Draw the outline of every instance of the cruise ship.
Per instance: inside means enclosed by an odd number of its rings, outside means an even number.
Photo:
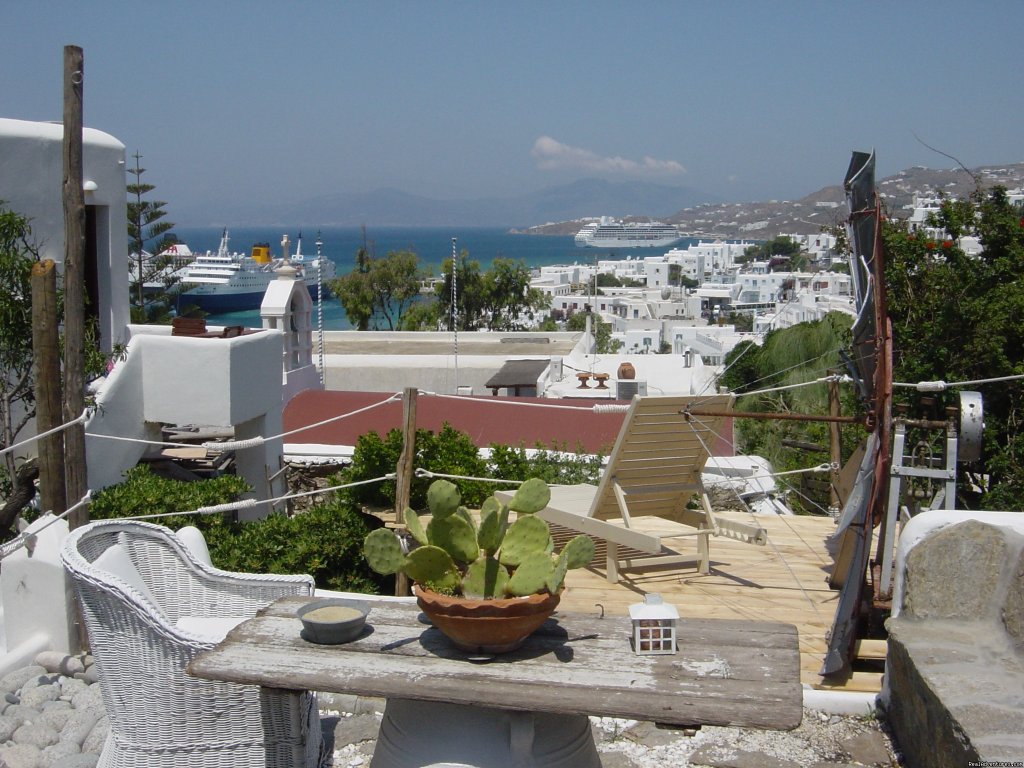
[[[224,230],[217,252],[197,255],[195,260],[179,271],[180,283],[184,289],[178,296],[178,309],[194,306],[205,312],[219,313],[259,309],[269,283],[276,278],[276,269],[282,265],[283,259],[272,258],[269,243],[254,244],[250,255],[229,252],[229,231]],[[295,254],[289,257],[289,262],[304,278],[312,298],[316,299],[318,272],[323,296],[330,295],[325,282],[335,277],[335,265],[331,260],[321,257],[306,258],[301,252],[301,237],[300,233]]]
[[[606,217],[602,217],[599,221],[586,224],[575,236],[575,243],[577,247],[627,248],[671,246],[683,238],[676,226],[659,222],[639,223],[626,223]]]

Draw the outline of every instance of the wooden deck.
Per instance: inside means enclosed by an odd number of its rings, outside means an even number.
[[[829,589],[826,580],[833,564],[823,541],[835,529],[831,518],[798,516],[754,516],[742,513],[720,513],[721,518],[760,525],[768,531],[768,545],[762,548],[723,537],[710,538],[711,573],[702,576],[692,568],[671,567],[621,572],[619,584],[606,582],[603,556],[594,560],[600,567],[569,571],[561,604],[562,609],[584,613],[604,612],[618,616],[628,615],[627,605],[641,601],[644,592],[656,592],[678,609],[681,617],[773,620],[794,624],[798,628],[801,659],[801,683],[819,689],[878,692],[881,681],[881,665],[878,661],[852,673],[847,680],[826,682],[818,674],[822,663],[839,593]],[[633,518],[634,527],[664,536],[671,534],[673,524],[655,517]],[[692,537],[665,542],[672,548],[677,541],[679,553],[688,553],[696,546]],[[867,643],[861,656],[878,655],[877,643]],[[884,642],[880,650],[884,660]]]

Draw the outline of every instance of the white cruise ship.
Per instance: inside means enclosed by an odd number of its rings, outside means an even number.
[[[623,248],[656,247],[670,246],[681,240],[682,236],[676,226],[659,222],[639,223],[626,223],[603,216],[600,221],[587,224],[575,235],[575,244],[579,247]]]
[[[178,308],[196,306],[204,312],[219,313],[249,310],[259,308],[269,283],[276,278],[276,269],[283,263],[282,259],[272,258],[269,243],[254,244],[250,255],[230,252],[228,248],[228,231],[224,230],[217,252],[198,255],[195,260],[179,271],[180,282],[184,289],[178,296]],[[335,277],[335,264],[327,258],[306,258],[301,252],[301,233],[295,254],[290,256],[289,261],[305,279],[311,295],[315,299],[318,267],[324,296],[329,295],[325,283]]]

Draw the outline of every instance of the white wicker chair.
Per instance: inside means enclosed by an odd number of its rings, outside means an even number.
[[[139,766],[206,766],[217,768],[306,764],[310,768],[321,764],[322,743],[319,716],[314,694],[262,693],[259,688],[197,679],[187,674],[186,665],[201,651],[214,647],[218,628],[196,630],[203,621],[248,618],[280,596],[313,594],[312,577],[228,573],[196,561],[179,538],[165,527],[135,521],[111,520],[90,523],[70,532],[62,551],[62,561],[75,586],[98,672],[101,693],[111,728],[98,764],[102,768],[135,768]]]

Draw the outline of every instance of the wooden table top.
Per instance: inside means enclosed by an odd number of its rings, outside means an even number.
[[[373,602],[366,631],[355,641],[341,645],[318,645],[300,638],[301,624],[294,612],[314,597],[282,597],[255,617],[237,626],[216,648],[199,654],[189,665],[189,673],[201,678],[284,689],[321,691],[466,704],[502,709],[618,717],[679,726],[722,725],[792,730],[802,721],[802,695],[797,631],[793,625],[774,622],[684,618],[678,622],[678,654],[637,656],[632,652],[630,622],[625,618],[556,613],[514,653],[478,657],[458,650],[423,617],[415,603]]]

